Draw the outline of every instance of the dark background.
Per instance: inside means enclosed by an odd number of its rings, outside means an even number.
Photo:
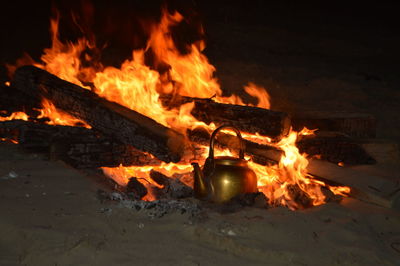
[[[242,94],[241,87],[249,81],[265,86],[272,96],[273,108],[293,112],[306,109],[343,110],[372,113],[379,119],[379,136],[400,140],[400,99],[399,56],[400,38],[396,27],[399,10],[398,5],[392,2],[330,1],[183,1],[167,1],[170,9],[176,9],[187,17],[187,22],[176,29],[174,36],[183,53],[185,45],[201,37],[199,25],[204,25],[207,47],[205,53],[217,68],[216,74],[225,92]],[[25,51],[38,61],[43,49],[50,46],[49,29],[49,19],[56,7],[61,13],[61,40],[73,40],[83,34],[70,19],[72,9],[81,27],[92,29],[99,47],[108,46],[103,50],[102,59],[105,64],[118,65],[129,56],[133,48],[139,48],[145,46],[146,34],[141,23],[157,19],[164,1],[44,1],[9,1],[2,3],[0,55],[0,63],[14,63]],[[6,71],[3,67],[0,72],[0,81],[6,81]]]

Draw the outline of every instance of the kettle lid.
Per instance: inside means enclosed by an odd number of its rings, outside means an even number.
[[[224,165],[235,166],[239,166],[246,167],[247,165],[247,161],[244,159],[227,156],[217,156],[219,157],[214,157],[214,163],[217,165]]]

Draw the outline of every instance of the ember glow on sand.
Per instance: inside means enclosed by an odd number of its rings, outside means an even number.
[[[223,97],[219,83],[214,76],[215,68],[201,51],[205,48],[204,41],[199,41],[187,47],[188,53],[181,54],[172,39],[170,29],[185,19],[178,11],[171,14],[164,10],[159,22],[149,24],[145,27],[150,36],[144,49],[132,51],[132,58],[125,60],[119,68],[96,63],[91,66],[83,65],[80,59],[85,50],[94,48],[95,44],[83,38],[74,43],[62,43],[58,37],[58,28],[59,22],[57,17],[51,20],[52,47],[45,49],[40,63],[34,63],[35,66],[42,68],[60,78],[91,90],[110,101],[116,102],[149,117],[163,125],[185,134],[187,130],[202,127],[211,133],[216,127],[212,123],[208,125],[194,118],[191,114],[194,103],[188,103],[176,109],[166,109],[159,100],[161,93],[203,98],[212,98],[215,102],[244,105],[248,105],[238,96]],[[270,144],[284,151],[277,165],[265,166],[254,163],[248,157],[250,167],[257,173],[259,191],[263,192],[269,200],[269,204],[276,206],[283,205],[293,209],[301,208],[289,192],[288,186],[298,186],[311,200],[313,206],[322,204],[326,201],[326,197],[320,188],[325,187],[335,194],[346,195],[350,189],[346,187],[332,187],[309,176],[307,172],[308,161],[305,154],[300,154],[295,144],[298,136],[314,134],[312,130],[304,129],[299,132],[292,131],[278,142],[273,142],[270,138],[258,134],[242,133],[244,138],[258,143]],[[157,166],[128,167],[102,168],[105,174],[123,186],[127,184],[130,177],[137,177],[148,188],[160,186],[149,177],[152,170],[160,172],[171,178],[180,178],[182,182],[192,186],[192,167],[189,162],[195,156],[187,154],[180,163],[163,163]],[[43,108],[41,117],[48,117],[52,124],[90,126],[83,122],[57,110],[49,101],[43,98]],[[268,109],[270,105],[270,97],[265,89],[252,83],[244,87],[245,92],[258,99],[257,107]],[[154,65],[161,63],[169,65],[168,71],[160,73],[145,64],[145,54],[150,48],[154,55]],[[204,147],[199,159],[197,154],[196,160],[203,164],[208,154],[208,147]],[[232,155],[230,150],[217,150],[215,155]],[[157,198],[149,192],[142,200],[153,200]],[[8,120],[16,119],[22,115],[18,113],[7,118]],[[85,60],[91,63],[91,58],[86,54]],[[93,88],[83,85],[88,83],[94,84]]]

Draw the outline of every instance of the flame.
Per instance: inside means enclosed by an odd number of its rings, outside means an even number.
[[[47,122],[47,124],[54,125],[63,125],[76,126],[80,126],[88,128],[91,128],[88,124],[83,121],[72,116],[64,112],[57,109],[56,108],[51,102],[46,99],[42,99],[42,109],[38,110],[42,113],[36,118],[48,118],[50,121]]]
[[[244,90],[250,95],[256,98],[257,98],[258,102],[256,106],[262,108],[266,109],[270,109],[270,97],[268,93],[264,88],[259,86],[255,84],[250,82],[247,86],[244,87]]]
[[[188,53],[183,55],[179,52],[172,39],[171,28],[179,23],[184,19],[182,15],[175,11],[173,14],[169,14],[164,8],[162,17],[159,23],[150,27],[150,38],[147,44],[146,50],[152,50],[156,57],[156,64],[164,63],[170,66],[170,70],[163,74],[161,78],[163,82],[162,93],[174,93],[185,96],[209,98],[215,95],[221,95],[222,92],[217,81],[213,76],[216,69],[209,63],[207,57],[200,52],[205,48],[204,42],[200,41],[187,47]]]
[[[202,40],[186,46],[186,53],[180,53],[172,37],[171,29],[186,19],[178,12],[170,13],[164,8],[160,22],[151,24],[147,29],[150,35],[146,48],[132,51],[132,58],[123,62],[120,68],[112,67],[104,67],[98,62],[84,68],[82,58],[86,50],[95,49],[94,44],[83,38],[74,43],[63,43],[58,38],[58,16],[51,21],[52,47],[44,50],[44,54],[41,58],[42,62],[34,64],[63,79],[93,91],[102,97],[120,104],[149,117],[161,124],[183,133],[200,125],[211,133],[216,127],[212,122],[209,126],[190,115],[195,103],[188,103],[176,109],[167,109],[160,103],[160,95],[165,94],[205,98],[212,98],[215,102],[254,106],[267,109],[271,107],[270,96],[264,88],[253,83],[248,83],[243,90],[258,101],[255,105],[245,103],[238,95],[224,96],[217,80],[214,75],[216,69],[202,52],[206,46]],[[271,145],[282,150],[283,154],[278,164],[271,166],[258,165],[246,156],[250,167],[256,172],[258,179],[258,187],[268,198],[271,205],[285,205],[292,209],[296,209],[304,207],[294,199],[292,188],[296,188],[308,198],[311,206],[325,203],[326,198],[321,189],[322,185],[331,190],[334,194],[345,195],[349,193],[349,188],[328,186],[324,182],[313,179],[307,172],[308,159],[306,154],[300,154],[295,142],[299,136],[313,134],[315,130],[304,129],[299,132],[292,131],[277,143],[264,135],[241,132],[244,138],[258,143]],[[135,177],[148,188],[149,193],[142,199],[147,200],[157,199],[150,188],[161,187],[150,176],[150,171],[157,171],[171,178],[179,178],[176,176],[191,176],[192,169],[187,157],[179,163],[162,164],[157,166],[127,167],[120,166],[114,168],[102,167],[103,172],[122,186],[126,185],[131,177]],[[43,100],[42,117],[49,117],[52,124],[79,125],[89,126],[55,109],[50,102]],[[201,151],[199,162],[203,163],[208,153],[208,147],[200,147]],[[216,149],[216,155],[232,156],[231,150]],[[153,53],[153,61],[151,67],[145,63],[146,53]],[[83,86],[88,83],[94,84],[93,88]],[[85,60],[90,62],[91,58],[85,53]],[[224,133],[235,134],[228,130]],[[189,186],[192,182],[185,179]]]
[[[42,64],[39,63],[33,64],[65,80],[88,89],[90,88],[83,85],[81,81],[91,81],[95,74],[97,68],[91,67],[83,67],[80,58],[84,51],[89,48],[93,48],[93,45],[87,40],[83,38],[79,39],[76,43],[69,42],[65,44],[59,40],[59,15],[57,13],[55,18],[51,19],[50,24],[50,31],[52,38],[52,47],[44,50],[44,53],[41,58]],[[91,58],[87,55],[85,55],[88,62]]]
[[[0,116],[0,121],[6,121],[15,120],[19,119],[17,120],[22,120],[27,121],[29,117],[28,116],[25,112],[16,112],[12,113],[10,116],[4,117]]]
[[[308,161],[305,154],[301,154],[295,144],[298,136],[302,134],[302,132],[309,132],[307,129],[300,132],[291,131],[288,136],[282,139],[276,146],[284,151],[278,165],[274,170],[270,178],[264,179],[259,179],[259,184],[262,188],[261,189],[272,202],[270,202],[276,205],[277,203],[287,205],[289,208],[296,209],[301,206],[297,206],[297,202],[293,201],[288,193],[287,189],[288,185],[295,185],[309,197],[314,206],[322,204],[325,202],[325,196],[322,192],[319,185],[313,182],[313,180],[309,178],[307,171]],[[269,181],[273,182],[272,186],[278,186],[271,192],[271,184]]]

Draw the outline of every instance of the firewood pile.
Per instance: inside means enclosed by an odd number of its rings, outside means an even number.
[[[29,115],[28,121],[18,119],[0,122],[0,138],[15,142],[28,151],[45,153],[51,159],[64,161],[74,167],[80,169],[104,167],[160,165],[164,163],[176,163],[189,159],[185,155],[197,145],[208,145],[210,133],[200,128],[187,129],[186,135],[164,126],[149,118],[135,111],[100,97],[92,91],[63,80],[41,69],[31,66],[24,66],[16,70],[10,86],[3,85],[0,101],[1,116],[6,117],[15,112],[22,111]],[[208,124],[212,122],[217,126],[225,124],[232,125],[244,132],[261,134],[277,141],[287,134],[291,128],[299,130],[306,126],[311,129],[318,128],[316,135],[301,137],[296,143],[301,152],[321,159],[310,162],[310,174],[329,182],[348,185],[343,177],[339,183],[336,177],[346,175],[347,170],[336,165],[375,164],[375,159],[361,146],[365,139],[375,138],[376,121],[372,115],[349,113],[308,112],[291,114],[254,107],[214,102],[210,99],[165,96],[160,97],[165,108],[174,108],[190,102],[195,104],[191,114],[197,119]],[[151,192],[161,200],[175,200],[192,196],[192,189],[178,180],[171,179],[153,170],[151,177],[161,188]],[[52,125],[46,124],[46,119],[39,118],[38,111],[42,99],[47,99],[57,108],[87,123],[87,127]],[[246,140],[245,152],[253,161],[262,165],[277,164],[283,151],[270,145]],[[386,191],[366,191],[355,183],[350,187],[355,189],[354,196],[367,201],[390,207],[394,201],[386,196],[391,183],[381,184]],[[133,175],[123,192],[137,202],[149,192]],[[219,147],[230,146],[233,141],[233,136],[229,134],[221,134],[217,140]],[[301,198],[302,194],[293,187],[291,192]],[[148,208],[142,203],[135,203],[136,208]],[[307,198],[299,199],[307,206]]]

